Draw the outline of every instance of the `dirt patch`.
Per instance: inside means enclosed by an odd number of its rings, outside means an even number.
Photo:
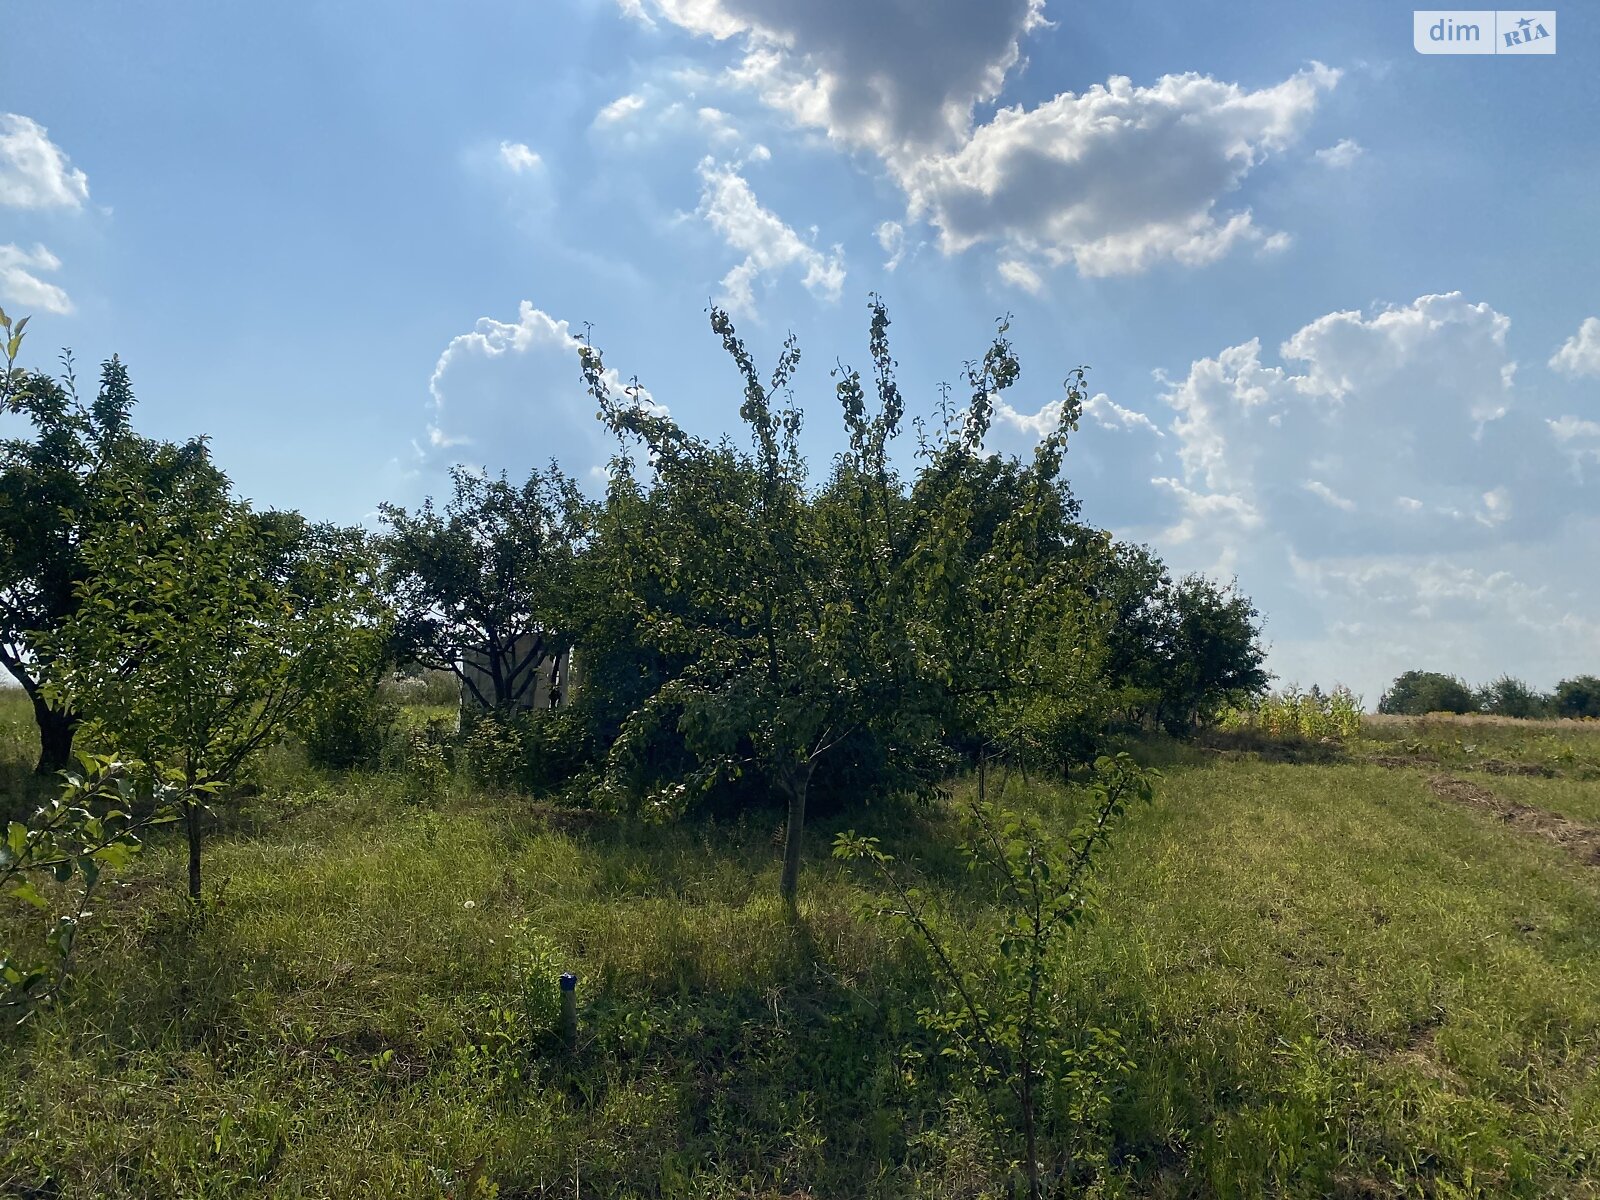
[[[1368,757],[1365,761],[1380,766],[1392,769],[1399,769],[1437,765],[1437,759],[1431,755],[1421,754],[1409,755],[1377,755]]]
[[[1600,829],[1579,823],[1541,809],[1506,800],[1480,785],[1445,774],[1434,774],[1427,779],[1428,786],[1439,797],[1452,802],[1476,807],[1495,814],[1500,820],[1520,832],[1537,835],[1557,844],[1587,865],[1600,866]]]
[[[1543,764],[1523,762],[1512,762],[1496,759],[1488,759],[1478,764],[1478,769],[1490,774],[1504,776],[1554,777],[1556,773],[1553,769]]]

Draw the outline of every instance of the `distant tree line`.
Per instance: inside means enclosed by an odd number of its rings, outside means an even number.
[[[1600,719],[1600,677],[1584,674],[1560,681],[1552,691],[1541,692],[1519,679],[1506,675],[1475,689],[1457,677],[1437,672],[1414,670],[1400,674],[1381,698],[1378,711],[1385,714],[1420,715],[1437,712],[1458,714],[1483,713],[1515,718],[1577,718]]]

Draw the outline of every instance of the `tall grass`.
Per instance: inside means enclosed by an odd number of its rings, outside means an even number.
[[[89,929],[69,1001],[10,1034],[0,1062],[0,1181],[13,1190],[105,1197],[332,1196],[976,1197],[1006,1195],[1013,1177],[984,1121],[982,1096],[958,1085],[916,1013],[934,998],[919,950],[873,916],[891,901],[867,874],[825,857],[835,827],[818,821],[802,885],[802,922],[789,926],[777,901],[776,813],[653,829],[454,789],[435,807],[409,805],[392,778],[285,773],[249,823],[216,839],[213,893],[201,918],[182,899],[180,848],[161,843],[111,887]],[[1077,1026],[1114,1037],[1126,1064],[1080,1121],[1078,1186],[1105,1196],[1577,1196],[1600,1192],[1600,881],[1555,846],[1513,835],[1492,815],[1437,800],[1421,773],[1366,765],[1271,765],[1242,758],[1197,765],[1173,755],[1155,806],[1134,812],[1105,864],[1099,921],[1079,931],[1058,985]],[[884,805],[847,818],[917,869],[924,894],[956,947],[982,953],[1000,917],[962,866],[945,807]],[[1081,796],[1075,789],[1012,780],[1009,801],[1066,830]],[[579,974],[581,1044],[570,1055],[550,1033],[557,971]]]

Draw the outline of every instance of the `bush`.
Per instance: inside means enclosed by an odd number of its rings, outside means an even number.
[[[590,714],[579,706],[529,711],[508,716],[485,713],[472,715],[461,744],[462,764],[475,783],[484,787],[535,794],[558,790],[599,763],[600,754]]]
[[[385,698],[375,687],[362,694],[343,697],[320,706],[313,713],[303,735],[308,760],[315,766],[338,770],[377,767],[393,736],[401,715],[399,705]]]

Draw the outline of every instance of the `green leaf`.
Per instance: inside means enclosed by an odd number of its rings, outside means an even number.
[[[41,910],[46,909],[50,906],[45,898],[40,895],[33,883],[29,880],[24,879],[14,884],[11,889],[11,894],[17,898]]]

